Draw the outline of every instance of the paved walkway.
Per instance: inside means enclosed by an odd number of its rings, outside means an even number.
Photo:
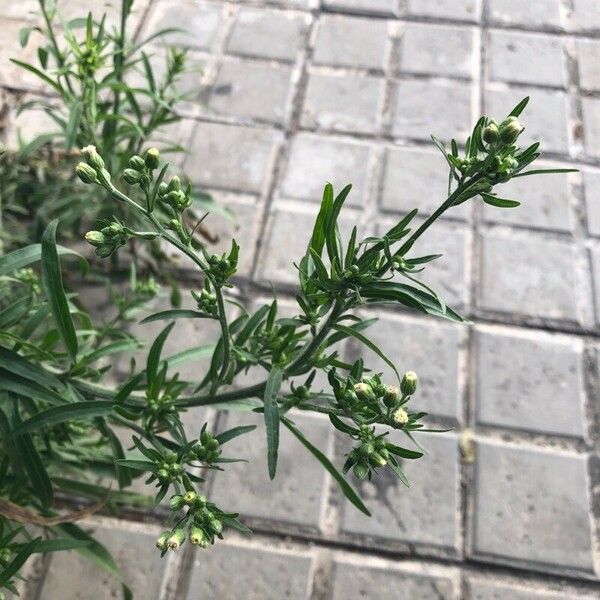
[[[159,526],[103,519],[100,534],[120,556],[140,598],[373,599],[559,600],[600,598],[600,171],[600,6],[596,0],[487,0],[414,0],[276,0],[261,2],[203,2],[156,0],[147,8],[137,1],[140,27],[146,34],[159,27],[184,27],[193,33],[173,36],[170,42],[190,48],[193,70],[183,84],[194,96],[179,107],[186,120],[172,134],[190,151],[183,166],[194,180],[236,211],[243,254],[240,288],[249,297],[269,296],[267,281],[288,292],[296,279],[292,262],[302,255],[324,183],[355,184],[342,223],[360,225],[364,234],[377,232],[416,205],[425,216],[443,197],[447,174],[428,135],[463,138],[480,113],[502,116],[525,95],[531,95],[524,138],[541,139],[547,164],[575,164],[583,173],[518,180],[502,192],[524,202],[518,211],[490,210],[473,201],[438,224],[419,249],[445,253],[438,266],[428,269],[428,281],[475,322],[471,327],[458,327],[400,311],[382,311],[371,334],[402,369],[416,369],[423,383],[417,400],[437,424],[452,426],[455,432],[421,439],[431,454],[406,468],[413,485],[409,491],[385,476],[361,487],[375,516],[367,521],[344,502],[318,465],[289,439],[284,439],[277,482],[267,483],[262,430],[239,442],[255,463],[229,469],[211,484],[213,499],[241,511],[257,532],[250,540],[233,536],[209,552],[185,551],[162,562],[150,546]],[[93,568],[73,556],[59,554],[47,565],[41,599],[110,598],[109,587],[90,589]],[[30,79],[7,65],[30,2],[1,1],[0,83],[36,92]],[[344,451],[325,420],[305,416],[298,420],[313,441],[340,462]],[[219,425],[250,421],[251,416],[221,416]],[[227,237],[232,228],[215,217],[211,226]],[[342,350],[352,358],[358,349],[350,344]],[[19,123],[9,122],[9,138]],[[20,121],[25,131],[36,123]],[[68,2],[74,8],[90,3]]]

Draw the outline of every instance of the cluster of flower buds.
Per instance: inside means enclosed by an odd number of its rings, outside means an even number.
[[[90,145],[83,148],[81,151],[84,161],[78,163],[75,170],[81,181],[86,184],[99,184],[106,188],[111,188],[111,178],[109,172],[106,170],[104,161],[97,151],[96,146]]]
[[[229,254],[225,253],[221,255],[214,254],[212,255],[205,254],[205,259],[207,260],[208,266],[206,273],[214,284],[220,286],[226,283],[229,278],[236,272],[239,253],[239,247],[234,239],[232,241],[232,246]]]
[[[177,459],[177,455],[173,453],[169,453],[165,458],[164,462],[158,467],[160,467],[156,472],[156,476],[160,484],[179,482],[185,470],[181,464]]]
[[[160,290],[160,284],[152,277],[148,277],[148,278],[137,280],[134,287],[133,291],[137,298],[141,301],[146,301],[155,298],[158,294]]]
[[[208,279],[204,287],[199,294],[198,292],[192,290],[191,293],[197,304],[198,310],[214,318],[218,318],[218,307],[216,295],[210,291]]]
[[[199,440],[192,446],[192,454],[200,461],[207,464],[211,464],[218,459],[221,453],[220,444],[217,438],[203,427]]]
[[[344,473],[352,467],[354,475],[359,479],[363,480],[367,478],[371,479],[372,472],[377,469],[387,465],[389,458],[389,451],[386,446],[385,438],[385,434],[376,435],[373,427],[364,424],[360,426],[359,439],[360,443],[348,453],[346,462],[344,466]]]
[[[140,155],[135,155],[130,158],[127,168],[123,171],[123,178],[126,183],[130,185],[139,185],[142,190],[146,192],[149,190],[152,179],[152,173],[158,166],[160,162],[160,155],[159,150],[153,147],[147,150],[143,159]]]
[[[181,186],[181,181],[179,177],[175,175],[171,179],[169,183],[163,182],[159,184],[157,192],[158,198],[163,204],[169,206],[176,215],[182,212],[191,205],[192,201],[191,196],[191,187],[189,183],[184,191]]]
[[[19,270],[15,274],[15,278],[21,282],[25,284],[30,286],[33,293],[37,294],[41,293],[41,288],[38,274],[33,269],[29,268],[24,268]]]
[[[127,242],[131,236],[132,232],[117,220],[104,227],[100,230],[91,230],[85,234],[86,241],[96,248],[95,252],[100,258],[104,258],[108,257]]]

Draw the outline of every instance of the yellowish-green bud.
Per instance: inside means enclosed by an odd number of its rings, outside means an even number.
[[[503,143],[507,144],[511,144],[515,142],[523,130],[524,128],[523,126],[517,118],[513,116],[506,118],[500,125],[499,130],[500,138]]]
[[[404,375],[401,382],[401,391],[403,395],[410,395],[414,394],[417,388],[417,384],[418,380],[417,375],[414,371],[407,371]]]
[[[81,151],[88,165],[92,167],[97,172],[105,168],[105,164],[102,158],[98,153],[96,147],[93,145],[89,145],[81,149]]]
[[[130,185],[134,185],[139,183],[141,177],[140,172],[132,168],[128,168],[123,171],[123,178],[126,183]]]
[[[408,414],[405,409],[400,407],[395,412],[394,410],[393,417],[394,422],[398,425],[404,425],[409,422],[409,418]]]
[[[173,550],[178,549],[185,540],[186,534],[185,529],[176,529],[169,537],[167,541],[167,545],[169,549]]]
[[[180,495],[174,495],[170,500],[170,506],[171,510],[178,511],[184,506],[185,502],[184,497]]]
[[[97,175],[95,170],[91,166],[84,162],[80,162],[76,167],[75,171],[81,181],[86,184],[92,184],[97,182]]]
[[[143,158],[137,155],[133,155],[129,160],[129,167],[139,172],[144,170],[145,166],[145,162]]]
[[[364,382],[361,382],[354,385],[354,390],[358,398],[361,400],[369,402],[375,401],[376,399],[375,393],[370,385]]]
[[[183,501],[186,505],[190,505],[194,503],[198,497],[196,492],[192,491],[189,491],[185,493],[183,497]]]
[[[398,401],[400,397],[400,393],[398,387],[391,385],[387,385],[383,397],[383,401],[385,405],[389,408],[394,407]]]
[[[161,534],[157,539],[155,544],[157,548],[161,550],[165,550],[167,546],[167,542],[170,536],[171,536],[171,532],[170,531],[166,531]]]
[[[369,471],[369,469],[367,465],[361,462],[358,463],[353,466],[353,472],[356,477],[360,480],[364,480],[367,476]]]
[[[99,231],[92,230],[86,233],[85,236],[86,241],[92,245],[97,247],[101,246],[106,243],[106,238],[104,234]]]
[[[495,123],[491,123],[484,128],[482,136],[484,141],[489,144],[495,143],[499,138],[499,131],[498,127]]]
[[[171,180],[168,185],[168,190],[169,192],[174,191],[179,191],[181,188],[181,182],[180,178],[176,175],[171,178]]]
[[[151,170],[156,169],[160,162],[160,153],[158,149],[154,147],[150,147],[146,152],[145,157],[145,165]]]
[[[210,543],[205,533],[201,528],[196,526],[192,526],[190,530],[189,539],[192,544],[198,546],[205,547]]]
[[[370,462],[375,466],[379,467],[383,467],[387,464],[387,460],[382,456],[379,453],[375,452],[369,457]]]

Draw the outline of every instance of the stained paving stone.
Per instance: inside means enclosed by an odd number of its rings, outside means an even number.
[[[585,130],[584,136],[585,140],[585,148],[588,154],[594,157],[600,157],[600,98],[590,97],[583,97],[581,101],[582,103],[583,118]]]
[[[476,410],[477,422],[486,425],[526,430],[537,433],[555,434],[582,437],[584,433],[584,401],[583,346],[580,339],[537,332],[527,332],[483,327],[476,330],[477,391]]]
[[[417,319],[410,316],[393,316],[388,312],[376,314],[379,320],[366,331],[366,335],[378,345],[386,356],[394,357],[394,362],[401,373],[410,370],[416,371],[419,378],[419,390],[414,399],[420,409],[434,415],[457,419],[459,412],[460,391],[459,386],[459,355],[467,328],[432,318],[426,319]],[[382,372],[386,382],[393,383],[395,376],[387,364],[368,349],[363,349],[362,354],[370,368],[375,372]]]
[[[173,31],[160,38],[159,43],[171,46],[194,48],[200,50],[209,50],[212,46],[221,20],[223,9],[219,4],[192,0],[162,0],[153,3],[152,11],[147,20],[144,29],[144,37],[149,36],[160,30],[169,28],[178,29],[184,31]]]
[[[489,86],[485,95],[485,114],[501,120],[515,107],[518,102],[526,96],[530,97],[529,106],[521,117],[526,124],[526,128],[521,137],[522,145],[530,144],[536,141],[540,141],[540,149],[545,152],[569,154],[569,146],[567,95],[562,91],[520,87],[500,88]]]
[[[188,154],[184,167],[194,183],[210,187],[229,189],[243,192],[260,193],[268,175],[275,149],[281,138],[281,133],[270,130],[214,123],[198,123],[191,140]],[[236,164],[236,169],[231,169],[232,164]]]
[[[216,474],[211,495],[213,501],[227,510],[238,512],[245,516],[277,521],[315,529],[319,529],[322,498],[325,488],[325,473],[319,462],[282,426],[280,430],[280,444],[276,480],[270,481],[267,469],[267,451],[265,427],[263,416],[249,412],[245,413],[227,413],[224,424],[220,428],[224,430],[241,425],[256,424],[258,428],[249,434],[236,438],[224,446],[223,455],[229,457],[244,457],[249,463],[233,463],[227,466],[225,472]],[[317,448],[327,455],[331,426],[328,420],[312,416],[290,416],[296,425]]]
[[[580,600],[591,600],[596,597],[581,590],[569,589],[562,591],[545,590],[531,587],[524,587],[480,580],[473,580],[468,582],[467,586],[469,591],[468,600],[569,600],[573,598]]]
[[[311,129],[329,130],[339,132],[374,134],[379,130],[378,119],[385,84],[383,78],[368,76],[332,75],[313,72],[309,78],[301,118],[301,126]]]
[[[403,29],[398,47],[398,61],[400,73],[411,73],[423,75],[436,75],[450,77],[472,78],[475,72],[476,66],[474,50],[475,36],[475,29],[467,27],[461,27],[413,23],[407,23]]]
[[[433,574],[426,570],[422,573],[411,571],[407,569],[399,569],[392,565],[367,567],[363,564],[350,563],[343,560],[336,560],[333,567],[332,600],[383,600],[389,598],[400,600],[415,600],[450,599],[454,597],[455,587],[452,578]]]
[[[539,177],[535,180],[531,178],[522,178],[514,179],[502,185],[498,192],[500,196],[520,201],[522,205],[514,209],[505,210],[483,204],[483,213],[485,221],[491,223],[500,223],[515,226],[563,232],[572,232],[574,224],[573,212],[570,205],[571,194],[567,174],[551,174]]]
[[[284,61],[293,61],[301,47],[307,25],[307,20],[305,14],[256,7],[242,6],[236,20],[227,44],[228,52],[241,56],[258,57]]]
[[[600,30],[600,16],[597,4],[595,0],[573,0],[573,13],[572,11],[574,25],[576,30]]]
[[[328,65],[342,67],[357,67],[369,69],[383,69],[385,64],[388,33],[387,25],[384,21],[337,15],[326,15],[321,17],[318,26],[313,56],[314,64]]]
[[[475,498],[473,532],[473,554],[494,562],[518,562],[520,567],[526,566],[555,569],[560,568],[589,572],[593,572],[586,466],[585,456],[524,447],[513,447],[491,442],[479,442],[476,449],[475,478]]]
[[[135,597],[146,598],[158,598],[169,560],[162,559],[156,549],[154,542],[159,531],[146,524],[144,533],[133,530],[124,524],[122,529],[118,526],[102,526],[95,529],[96,538],[109,549],[123,573],[124,582],[130,587]],[[98,567],[89,559],[73,551],[52,554],[43,585],[42,597],[50,599],[73,600],[85,600],[89,599],[92,584],[94,598],[110,600],[121,596],[121,582],[104,570]]]
[[[584,184],[584,189],[587,223],[587,227],[590,234],[600,237],[600,173],[594,172],[586,171],[583,178]]]
[[[405,4],[407,13],[413,16],[417,16],[439,18],[453,20],[457,20],[474,21],[479,19],[481,12],[481,0],[468,0],[458,3],[454,0],[406,0]]]
[[[275,124],[283,122],[290,106],[292,75],[292,67],[261,63],[255,63],[247,61],[239,62],[228,61],[221,64],[216,80],[213,86],[207,108],[210,113],[245,119],[253,119]],[[265,102],[267,96],[269,101]]]
[[[579,73],[579,83],[581,88],[585,90],[594,91],[600,90],[600,41],[589,39],[577,39],[577,57]]]
[[[518,0],[493,0],[492,2],[488,2],[486,7],[488,22],[509,26],[516,25],[526,27],[539,28],[543,27],[558,28],[562,28],[561,9],[561,4],[560,0],[545,0],[544,2],[532,3],[523,3]]]
[[[429,215],[440,206],[447,196],[448,177],[446,161],[438,150],[433,148],[433,143],[431,148],[394,146],[386,148],[383,163],[382,186],[380,200],[381,207],[385,210],[402,213],[407,213],[416,207],[419,211],[419,215]],[[463,204],[450,210],[444,215],[450,218],[464,220],[468,218],[469,212],[469,204]]]
[[[349,206],[363,206],[366,202],[368,168],[371,150],[368,143],[352,140],[340,139],[304,133],[300,133],[292,138],[287,161],[278,190],[279,195],[286,198],[305,200],[320,203],[325,183],[331,182],[335,192],[340,190],[351,182],[353,188],[345,204]]]
[[[390,469],[380,470],[371,481],[357,483],[358,490],[373,514],[369,519],[345,500],[343,510],[342,531],[348,534],[360,534],[382,538],[391,541],[439,547],[453,553],[457,551],[460,518],[458,513],[459,501],[459,454],[456,434],[422,434],[416,435],[417,441],[427,450],[427,454],[416,460],[403,460],[400,465],[411,483],[411,488],[405,487]],[[390,440],[399,445],[413,448],[411,442],[399,432],[392,432]],[[412,409],[417,411],[420,401],[418,395],[414,397]]]
[[[484,309],[533,317],[556,319],[578,320],[582,318],[578,304],[578,288],[579,284],[574,266],[577,262],[577,254],[573,244],[560,240],[548,240],[541,236],[530,235],[526,238],[488,233],[483,236],[481,261],[483,273],[481,285],[480,306]]]
[[[337,10],[345,10],[359,13],[363,12],[370,15],[381,15],[392,16],[397,14],[396,4],[396,0],[323,0],[323,6],[327,8],[333,8]]]
[[[490,36],[488,50],[490,73],[490,80],[497,81],[542,85],[565,88],[567,81],[566,62],[561,38],[553,36],[541,34],[501,31],[491,31]]]
[[[186,599],[211,598],[222,600],[238,600],[242,598],[249,600],[303,600],[308,597],[311,587],[310,575],[311,561],[308,555],[266,547],[236,545],[228,542],[219,542],[208,552],[197,552],[191,573]]]
[[[429,141],[432,133],[441,139],[446,140],[453,138],[462,139],[467,137],[472,126],[472,96],[470,86],[465,83],[457,82],[421,80],[404,80],[397,83],[395,109],[392,127],[392,135],[402,137],[421,139]]]

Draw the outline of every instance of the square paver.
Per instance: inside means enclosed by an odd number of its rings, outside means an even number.
[[[228,52],[243,56],[265,58],[284,61],[293,61],[302,45],[307,24],[306,16],[301,13],[297,13],[256,7],[242,6],[238,15],[227,45]]]
[[[477,443],[475,470],[475,496],[473,542],[473,554],[502,562],[518,562],[519,566],[559,567],[587,572],[593,571],[588,495],[585,457],[573,454],[561,454],[541,449],[512,447],[490,442]]]
[[[594,91],[600,90],[600,40],[593,39],[577,39],[577,57],[579,73],[579,83],[581,88],[585,90]]]
[[[390,469],[380,469],[370,482],[359,482],[352,476],[352,482],[371,511],[372,517],[366,517],[348,502],[344,502],[342,529],[345,533],[368,535],[395,541],[436,546],[455,552],[458,541],[459,519],[459,454],[456,434],[426,434],[416,434],[417,441],[429,452],[418,460],[402,460],[401,467],[410,481],[411,488],[404,486]],[[409,439],[397,432],[392,432],[391,441],[405,447],[413,448]],[[415,395],[414,410],[419,401]]]
[[[461,141],[466,139],[472,127],[472,93],[469,85],[461,82],[456,82],[421,80],[404,80],[397,83],[395,112],[392,127],[393,136],[430,140],[431,133],[443,140],[449,140],[455,138]]]
[[[580,340],[537,332],[533,333],[483,328],[477,330],[476,340],[477,348],[477,421],[482,424],[543,433],[582,437],[584,433],[584,403],[583,348]]]
[[[393,566],[385,567],[369,567],[337,560],[334,564],[332,600],[364,600],[370,598],[375,599],[374,592],[377,598],[393,598],[397,600],[430,600],[434,598],[444,599],[453,597],[454,587],[452,579],[444,577],[435,577],[398,569]]]
[[[579,321],[579,311],[577,299],[578,283],[576,273],[577,254],[573,245],[564,241],[546,239],[541,236],[531,235],[527,238],[504,236],[492,233],[483,236],[482,253],[482,264],[483,274],[480,306],[484,309],[533,317]]]
[[[600,98],[592,97],[582,97],[582,105],[584,126],[585,146],[586,150],[589,155],[595,157],[600,157]]]
[[[532,228],[565,232],[572,232],[574,221],[570,204],[570,188],[567,174],[547,174],[537,177],[526,177],[514,179],[498,187],[497,192],[499,196],[522,202],[519,207],[512,209],[503,209],[483,204],[484,221],[492,223],[500,223]]]
[[[398,47],[398,61],[400,72],[472,79],[476,69],[475,52],[474,54],[475,32],[474,28],[412,23],[407,23],[401,34],[400,43]]]
[[[456,0],[406,0],[405,3],[407,12],[411,15],[462,21],[475,21],[479,19],[481,12],[481,0],[464,0],[460,2],[456,2]]]
[[[419,215],[429,215],[437,209],[447,197],[448,181],[448,164],[440,152],[432,146],[431,148],[398,146],[385,148],[383,176],[380,205],[384,210],[403,213],[407,213],[416,207],[419,211]],[[443,217],[463,220],[469,217],[470,207],[469,203],[464,203],[448,210]]]
[[[270,123],[282,123],[290,107],[292,68],[287,66],[280,66],[266,63],[240,62],[227,61],[221,64],[216,80],[213,86],[207,108],[212,113],[245,119],[250,119]]]
[[[529,3],[524,3],[519,0],[493,0],[486,5],[488,19],[491,23],[504,25],[508,26],[515,25],[526,27],[545,27],[562,28],[561,11],[561,4],[560,0],[544,0],[543,2]]]
[[[220,23],[223,10],[220,5],[194,0],[163,0],[153,3],[152,11],[148,18],[141,38],[146,38],[160,30],[172,28],[182,30],[169,33],[158,40],[160,43],[171,46],[194,48],[200,50],[207,50],[211,48]]]
[[[592,600],[593,596],[579,590],[566,590],[559,592],[547,590],[546,591],[535,588],[515,586],[487,580],[473,580],[468,582],[468,588],[470,593],[469,600],[565,600],[576,597],[579,600]]]
[[[223,447],[223,456],[248,459],[249,463],[234,463],[227,465],[225,471],[216,475],[211,496],[213,501],[227,511],[236,512],[248,517],[257,517],[317,529],[319,528],[322,496],[325,490],[325,472],[319,462],[282,425],[280,429],[280,444],[276,478],[271,482],[267,470],[267,457],[266,435],[263,416],[251,412],[245,413],[233,412],[227,414],[222,430],[242,425],[257,424],[257,429],[248,434],[234,439]],[[292,420],[313,444],[327,455],[331,425],[328,420],[311,416],[293,417]]]
[[[379,15],[392,16],[396,14],[396,0],[323,0],[323,7],[352,11],[358,13],[363,13],[370,15]]]
[[[419,378],[419,388],[413,399],[412,406],[434,415],[458,419],[460,395],[459,384],[459,355],[465,339],[467,328],[431,317],[427,320],[415,319],[405,316],[400,317],[383,312],[375,315],[380,319],[363,333],[381,349],[386,356],[390,357],[400,373],[410,370],[415,371]],[[386,363],[368,349],[361,345],[361,353],[365,360],[365,366],[371,368],[375,373],[382,372],[386,383],[394,383],[395,375]]]
[[[492,31],[489,38],[488,53],[491,80],[516,83],[540,85],[565,88],[567,81],[567,73],[562,38],[550,35],[529,33],[501,31]]]
[[[278,191],[280,196],[291,199],[309,200],[316,203],[321,202],[324,187],[327,182],[332,183],[336,194],[350,183],[354,186],[346,201],[347,206],[363,206],[367,201],[368,170],[371,152],[371,148],[369,144],[352,140],[345,140],[304,133],[299,133],[292,138],[285,168]]]
[[[320,74],[313,72],[309,78],[301,118],[301,126],[307,128],[353,133],[375,134],[379,128],[379,114],[385,82],[382,77]]]
[[[384,68],[388,41],[388,30],[387,23],[381,20],[335,15],[325,15],[320,18],[318,25],[313,57],[314,64],[382,70]]]
[[[600,172],[594,172],[586,171],[583,178],[587,221],[588,230],[590,234],[600,237]]]
[[[534,142],[540,142],[540,152],[569,154],[569,136],[568,100],[564,91],[517,87],[513,88],[497,88],[491,87],[486,90],[485,103],[485,111],[487,115],[498,120],[505,118],[521,99],[527,96],[531,97],[527,108],[520,118],[526,128],[519,140],[523,148]]]
[[[109,527],[96,527],[95,536],[112,554],[123,573],[124,581],[132,590],[135,597],[145,598],[156,597],[162,585],[169,559],[162,559],[154,543],[160,531],[144,533],[125,528]],[[93,597],[102,600],[110,600],[121,597],[121,582],[111,575],[98,567],[89,559],[74,551],[52,553],[40,598],[59,598],[63,600],[83,600],[89,597],[91,582],[94,587]],[[152,528],[148,525],[144,525],[146,531]]]
[[[245,192],[260,193],[270,171],[273,155],[277,145],[281,139],[281,134],[271,130],[213,123],[198,123],[191,140],[189,151],[185,164],[185,169],[194,183],[207,186]]]
[[[216,545],[205,551],[197,550],[191,572],[186,599],[212,598],[220,600],[278,600],[303,600],[309,596],[311,563],[310,556],[267,546],[246,546],[217,541]]]
[[[600,30],[600,15],[596,0],[573,0],[573,19],[576,30]]]

